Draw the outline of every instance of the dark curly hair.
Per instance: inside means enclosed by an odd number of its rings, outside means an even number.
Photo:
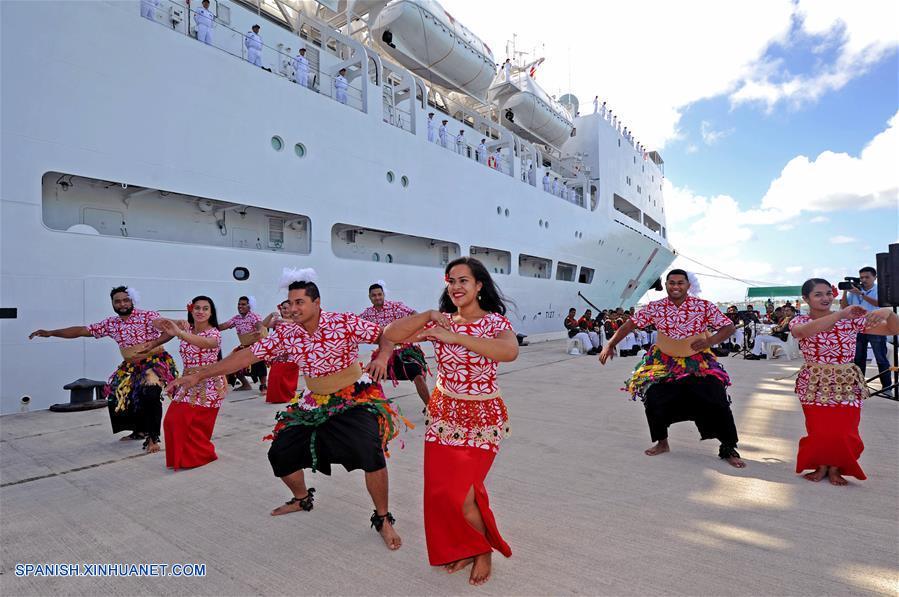
[[[483,285],[477,299],[480,307],[485,311],[505,315],[507,311],[507,304],[514,305],[513,301],[507,299],[496,285],[485,266],[477,259],[470,257],[460,257],[450,262],[445,269],[445,275],[448,276],[451,269],[459,265],[467,265],[471,271],[475,280]],[[438,311],[446,313],[455,313],[458,309],[453,303],[446,288],[445,288],[439,299]]]

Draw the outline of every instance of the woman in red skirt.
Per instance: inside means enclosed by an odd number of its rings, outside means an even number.
[[[217,459],[211,437],[219,409],[226,392],[227,385],[223,376],[206,379],[203,383],[188,389],[178,388],[167,411],[163,424],[167,467],[177,470],[202,466]],[[208,296],[196,296],[188,306],[188,322],[163,321],[162,325],[166,333],[181,338],[180,350],[185,372],[192,372],[218,361],[221,339],[214,302]]]
[[[426,541],[431,565],[443,565],[451,573],[472,565],[469,583],[480,586],[490,578],[492,550],[496,549],[506,557],[511,556],[511,549],[499,533],[489,502],[484,482],[504,437],[509,433],[507,411],[496,383],[497,363],[513,361],[518,357],[518,342],[510,322],[505,318],[506,302],[483,265],[476,259],[464,257],[453,261],[446,267],[446,287],[440,299],[439,310],[417,314],[392,322],[383,333],[392,342],[432,341],[437,359],[437,384],[427,407],[424,473],[424,510]]]
[[[862,402],[868,394],[862,373],[853,361],[858,333],[885,335],[899,334],[899,319],[888,309],[867,311],[861,306],[851,306],[835,312],[830,311],[834,296],[833,287],[826,280],[813,278],[802,285],[802,294],[809,307],[809,314],[796,316],[789,323],[792,335],[797,339],[806,361],[799,373],[795,390],[801,402],[806,421],[807,435],[799,441],[796,472],[813,471],[804,475],[806,479],[817,482],[826,476],[833,485],[848,485],[843,475],[853,476],[860,480],[867,478],[857,461],[865,447],[858,432]]]
[[[267,403],[288,403],[295,397],[299,378],[299,368],[297,364],[288,360],[282,355],[271,362],[268,379],[268,383],[265,395]],[[278,307],[279,313],[272,313],[263,320],[263,324],[271,330],[280,325],[291,322],[289,314],[289,302],[285,300]]]

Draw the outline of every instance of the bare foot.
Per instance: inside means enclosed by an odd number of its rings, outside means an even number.
[[[402,540],[388,520],[384,520],[382,528],[379,532],[389,550],[398,550],[402,544]]]
[[[725,459],[731,466],[741,469],[746,467],[746,463],[738,456],[732,456]]]
[[[654,446],[644,451],[645,454],[651,456],[659,455],[670,451],[669,445],[667,439],[660,441]]]
[[[472,564],[474,561],[474,557],[469,557],[451,563],[444,566],[446,571],[451,574],[461,570]]]
[[[486,583],[490,578],[492,567],[492,552],[477,555],[474,559],[474,562],[470,576],[469,583],[476,586]]]
[[[271,511],[271,516],[277,516],[304,510],[301,504],[296,497],[294,499],[278,507]],[[307,491],[306,495],[298,499],[303,500],[309,497],[311,492]]]
[[[828,477],[829,481],[832,485],[839,486],[844,486],[848,485],[848,481],[841,475],[837,467],[829,467],[828,472]]]
[[[808,473],[803,475],[803,477],[810,481],[814,482],[818,482],[826,476],[828,468],[827,466],[819,466],[814,472]]]
[[[145,449],[148,454],[155,453],[161,451],[161,447],[158,442],[156,442],[149,440]]]

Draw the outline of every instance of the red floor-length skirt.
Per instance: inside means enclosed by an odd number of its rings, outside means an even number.
[[[864,446],[858,431],[859,427],[861,408],[857,406],[844,405],[834,406],[825,406],[804,404],[803,407],[808,435],[800,439],[797,460],[796,473],[809,469],[814,470],[823,465],[838,467],[841,474],[863,480],[867,478],[858,463],[858,459],[863,452]]]
[[[176,470],[202,466],[218,459],[211,438],[219,408],[205,407],[174,400],[169,406],[163,423],[165,442],[166,466]]]
[[[276,362],[271,365],[269,373],[266,394],[266,403],[286,403],[291,401],[295,396],[298,383],[299,372],[299,368],[297,364],[292,362]]]
[[[426,540],[430,564],[436,566],[489,552],[495,549],[507,557],[511,557],[511,549],[499,533],[494,516],[491,510],[484,482],[495,457],[494,451],[470,447],[449,446],[428,440],[425,444],[424,457],[424,520]],[[462,508],[465,498],[473,486],[476,501],[486,528],[486,536],[472,527],[464,517]]]

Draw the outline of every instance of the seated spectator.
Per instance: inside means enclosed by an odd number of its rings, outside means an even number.
[[[593,348],[587,354],[597,354],[601,347],[601,341],[598,334],[593,330],[594,324],[592,314],[592,310],[587,309],[582,317],[578,320],[578,324],[580,331],[587,334],[590,339],[591,344]]]
[[[579,344],[586,350],[587,354],[597,354],[594,344],[588,333],[580,327],[578,318],[576,316],[576,309],[572,307],[564,321],[564,325],[566,329],[569,338],[578,340]]]
[[[783,309],[784,316],[778,324],[774,326],[771,334],[760,334],[755,338],[751,354],[746,355],[746,360],[758,360],[767,358],[766,350],[768,345],[772,342],[785,342],[788,340],[789,322],[796,314],[794,308],[788,304]]]

